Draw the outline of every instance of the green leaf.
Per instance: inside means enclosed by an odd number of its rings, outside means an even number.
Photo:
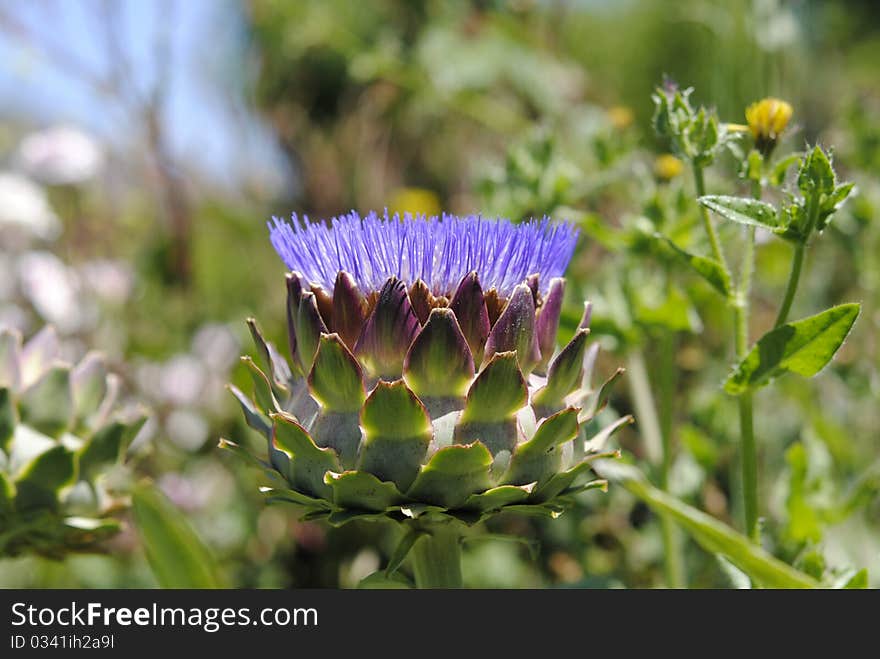
[[[829,159],[820,146],[816,145],[806,156],[798,173],[798,187],[804,196],[808,198],[814,194],[831,194],[835,187],[836,178]]]
[[[826,366],[843,343],[860,313],[860,304],[850,303],[831,308],[811,317],[785,324],[765,334],[729,377],[723,387],[728,393],[736,395],[765,386],[774,378],[790,371],[806,377],[813,377]]]
[[[393,552],[385,569],[385,574],[390,577],[397,571],[404,561],[415,543],[425,531],[409,526]]]
[[[670,239],[658,233],[656,237],[662,239],[673,251],[680,260],[689,265],[692,269],[703,277],[706,281],[723,295],[727,297],[730,293],[731,288],[729,275],[723,266],[715,260],[705,257],[692,254],[680,248]]]
[[[769,177],[770,184],[774,186],[779,186],[784,182],[787,172],[792,165],[800,164],[801,154],[797,153],[788,156],[777,162],[773,168]]]
[[[57,445],[36,456],[22,471],[16,479],[16,507],[21,510],[35,509],[41,507],[54,508],[58,498],[59,490],[73,483],[76,477],[76,463],[74,453],[62,445]]]
[[[141,416],[132,423],[127,423],[117,420],[99,429],[79,451],[79,465],[81,478],[89,479],[103,466],[117,461],[128,445],[146,421],[147,416]]]
[[[770,588],[816,588],[820,586],[818,582],[772,556],[748,539],[713,517],[652,486],[635,467],[602,460],[596,466],[600,474],[612,481],[619,483],[659,514],[667,515],[680,525],[699,544],[707,551],[721,555],[760,584]]]
[[[57,437],[69,427],[74,412],[69,368],[61,366],[54,366],[21,395],[20,408],[22,420],[34,428],[52,437]]]
[[[192,528],[185,517],[155,486],[144,484],[136,487],[133,493],[132,501],[135,524],[144,544],[146,556],[158,584],[163,588],[223,588],[223,583],[216,560]]]
[[[765,202],[749,198],[719,195],[702,196],[698,200],[700,204],[719,215],[724,219],[742,224],[760,227],[776,231],[780,229],[779,216],[775,207]]]

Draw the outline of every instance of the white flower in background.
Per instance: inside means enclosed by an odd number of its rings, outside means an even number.
[[[105,259],[100,259],[84,263],[79,269],[79,273],[86,288],[98,297],[107,302],[118,304],[126,302],[131,294],[134,283],[134,273],[129,265],[121,261]]]
[[[24,176],[9,172],[0,172],[0,228],[9,227],[20,230],[33,237],[49,240],[56,238],[60,233],[61,225],[50,205],[45,192],[42,188]]]
[[[164,399],[174,405],[189,405],[196,404],[199,400],[206,381],[205,369],[201,361],[189,354],[180,354],[173,357],[162,366],[159,389]]]
[[[17,153],[17,162],[24,171],[34,178],[48,185],[80,184],[94,178],[102,171],[105,161],[105,156],[101,147],[92,137],[77,129],[66,126],[56,126],[29,135],[22,140]]]
[[[75,273],[53,254],[43,251],[27,252],[19,257],[17,268],[21,291],[42,318],[55,325],[64,332],[74,331],[81,328],[87,316],[78,296],[79,283]]]
[[[192,350],[195,355],[200,358],[211,372],[225,376],[231,367],[239,361],[240,345],[235,335],[227,325],[219,323],[208,323],[201,326],[196,332],[192,341]]]
[[[176,409],[169,414],[165,421],[165,434],[177,445],[187,451],[193,452],[199,450],[209,438],[210,428],[204,417],[193,411],[185,409]]]

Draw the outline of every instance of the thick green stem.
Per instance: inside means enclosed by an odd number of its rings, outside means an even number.
[[[707,208],[699,204],[702,221],[709,240],[714,258],[722,265],[725,270],[729,270],[716,232]],[[698,198],[706,195],[703,171],[702,166],[693,163],[692,167],[697,196]]]
[[[421,589],[436,588],[462,588],[461,559],[461,538],[458,529],[452,524],[434,525],[417,540],[410,553],[410,558],[417,587]]]

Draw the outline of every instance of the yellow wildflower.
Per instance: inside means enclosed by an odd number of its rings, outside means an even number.
[[[671,154],[662,154],[655,159],[654,166],[654,173],[657,178],[664,181],[668,181],[682,174],[684,167],[683,161]]]
[[[778,139],[787,126],[793,112],[792,105],[782,100],[774,98],[766,98],[749,106],[745,113],[748,125],[754,139],[757,148],[765,155],[769,154],[775,146]]]

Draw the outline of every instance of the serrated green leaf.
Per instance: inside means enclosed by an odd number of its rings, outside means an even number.
[[[843,343],[860,313],[860,304],[850,303],[837,306],[810,317],[783,325],[765,334],[729,377],[723,387],[728,393],[736,395],[765,386],[774,378],[790,371],[806,377],[813,377],[826,366]]]
[[[651,485],[637,469],[631,466],[609,461],[599,461],[597,468],[601,475],[612,481],[620,484],[658,513],[668,515],[688,533],[707,551],[722,555],[734,565],[762,585],[771,588],[818,588],[818,582],[772,556],[760,547],[718,520]]]
[[[816,145],[806,156],[798,173],[798,187],[804,196],[808,198],[814,194],[829,194],[835,189],[836,178],[829,159],[820,146]]]
[[[485,490],[492,486],[489,471],[493,459],[487,448],[480,442],[466,445],[455,444],[445,447],[437,451],[421,469],[407,495],[411,499],[451,509],[460,508],[471,495]]]
[[[682,261],[691,267],[695,272],[703,277],[708,283],[725,296],[729,296],[731,288],[729,275],[723,266],[715,260],[690,253],[680,248],[669,238],[660,234],[656,234],[658,238],[662,239]]]
[[[191,527],[183,514],[153,485],[139,485],[133,492],[132,501],[135,525],[143,541],[148,562],[159,585],[164,588],[223,588],[223,583],[216,560]]]
[[[760,227],[776,231],[781,228],[778,214],[776,208],[770,204],[752,198],[718,195],[709,195],[698,198],[699,203],[720,216],[724,219],[741,224]]]

